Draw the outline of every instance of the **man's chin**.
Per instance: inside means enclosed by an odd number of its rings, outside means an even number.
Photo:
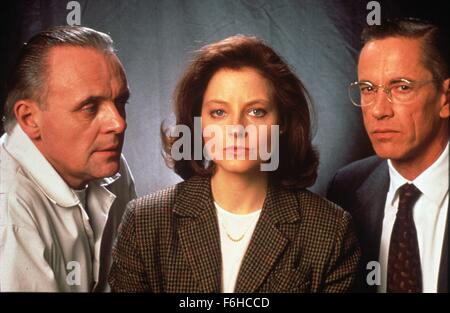
[[[120,168],[120,163],[119,161],[115,161],[113,162],[107,162],[109,163],[98,167],[95,169],[95,173],[96,174],[92,175],[98,179],[114,176],[115,174],[119,172]]]
[[[378,145],[373,145],[375,153],[376,153],[378,157],[385,159],[394,159],[401,158],[402,156],[398,146],[396,147],[395,145],[391,144],[376,144]]]

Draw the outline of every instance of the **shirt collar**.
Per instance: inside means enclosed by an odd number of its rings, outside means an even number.
[[[87,190],[88,186],[86,185],[84,189],[76,190],[78,189],[72,189],[72,190],[77,196],[81,203],[83,208],[87,207],[86,206],[86,200]]]
[[[390,180],[390,186],[387,200],[392,204],[395,200],[397,195],[397,189],[406,183],[412,183],[421,191],[423,195],[438,206],[440,206],[445,197],[448,192],[449,187],[449,183],[448,179],[449,175],[449,143],[447,143],[446,147],[437,160],[429,167],[412,181],[410,181],[403,177],[393,166],[391,160],[388,161]]]
[[[63,207],[70,207],[78,205],[80,201],[76,194],[66,183],[48,161],[40,152],[28,136],[24,132],[18,124],[13,129],[9,135],[6,135],[4,142],[5,149],[18,161],[23,169],[49,199],[53,203]],[[111,177],[97,180],[93,182],[103,187],[110,185],[120,177],[119,173]]]

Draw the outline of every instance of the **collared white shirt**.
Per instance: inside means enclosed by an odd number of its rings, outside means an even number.
[[[433,293],[437,292],[441,256],[447,218],[449,197],[448,193],[449,187],[449,146],[448,142],[446,148],[435,162],[415,179],[412,181],[408,181],[395,169],[390,160],[388,161],[390,180],[389,190],[386,201],[381,240],[380,253],[381,279],[381,284],[378,288],[379,292],[386,292],[388,259],[390,239],[397,212],[399,197],[398,189],[405,183],[413,183],[422,193],[413,208],[413,217],[417,233],[421,262],[423,286],[423,292],[428,293]]]
[[[227,211],[214,202],[216,209],[218,220],[220,236],[222,256],[222,292],[226,293],[230,293],[234,292],[236,282],[241,265],[243,259],[249,244],[261,212],[261,209],[248,214],[235,214]]]
[[[106,281],[110,266],[112,245],[127,202],[136,197],[133,180],[124,157],[121,161],[121,171],[113,177],[98,180],[88,183],[86,203],[90,211],[89,216],[77,195],[65,182],[17,124],[10,134],[2,136],[0,140],[0,291],[90,291],[94,290],[105,291],[109,289]]]

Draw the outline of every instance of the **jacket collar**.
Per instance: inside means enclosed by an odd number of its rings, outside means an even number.
[[[12,157],[16,159],[31,180],[33,180],[40,189],[52,203],[56,204],[62,207],[72,207],[81,203],[76,195],[47,160],[40,152],[28,136],[24,132],[18,124],[13,129],[9,135],[5,134],[3,140],[5,148]],[[88,185],[92,184],[105,187],[109,185],[119,178],[121,174],[117,173],[115,176],[97,180]]]
[[[173,211],[177,214],[184,217],[197,217],[202,215],[206,209],[211,209],[215,212],[211,188],[210,178],[196,176],[183,183],[186,185],[177,196]],[[295,222],[300,218],[298,210],[298,202],[297,198],[292,192],[273,186],[269,186],[266,198],[263,207],[264,211],[270,216],[271,220],[274,224],[291,223]],[[289,206],[279,207],[275,204],[281,201]]]
[[[181,217],[178,231],[181,245],[184,253],[193,271],[193,275],[203,292],[221,292],[221,267],[222,263],[219,228],[211,190],[210,179],[206,178],[194,177],[184,183],[184,187],[177,196],[174,208],[174,213]],[[295,231],[295,224],[300,218],[298,200],[294,193],[270,186],[264,203],[262,211],[240,269],[235,290],[237,292],[254,292],[262,284],[289,241],[286,235]]]
[[[280,256],[283,252],[290,241],[290,238],[294,238],[298,228],[298,222],[301,218],[299,211],[300,207],[300,203],[295,193],[284,189],[273,186],[269,186],[268,192],[263,207],[260,218],[257,224],[251,240],[241,265],[236,284],[235,291],[241,293],[246,292],[251,293],[256,292],[266,279],[272,270]]]

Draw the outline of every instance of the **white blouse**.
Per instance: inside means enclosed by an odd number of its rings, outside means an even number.
[[[222,292],[227,293],[235,292],[234,290],[241,264],[253,233],[261,212],[261,209],[249,214],[233,214],[220,207],[215,201],[214,203],[216,208],[220,232],[220,236],[222,256]]]

